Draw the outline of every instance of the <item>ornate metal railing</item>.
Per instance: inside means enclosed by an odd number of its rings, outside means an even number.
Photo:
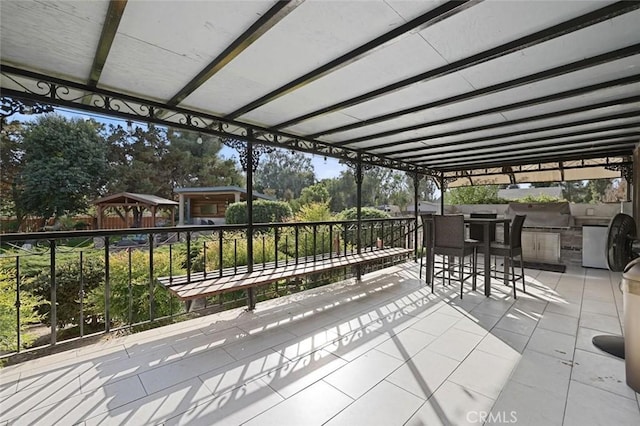
[[[253,224],[253,245],[247,244],[247,226],[223,225],[88,231],[45,232],[2,235],[0,261],[0,306],[3,324],[0,336],[0,357],[119,330],[127,331],[175,321],[177,317],[201,314],[243,305],[247,297],[244,290],[220,294],[195,302],[182,302],[159,283],[177,279],[190,281],[239,274],[249,269],[256,271],[286,265],[318,262],[347,254],[389,247],[415,248],[415,218],[391,218],[345,221]],[[258,290],[257,299],[262,300],[358,275],[365,271],[358,267],[329,271],[290,282],[286,280],[262,286]],[[386,259],[366,266],[370,269],[382,268],[399,259]],[[34,342],[35,334],[45,335]]]

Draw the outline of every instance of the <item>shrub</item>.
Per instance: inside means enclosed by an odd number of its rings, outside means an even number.
[[[0,231],[8,233],[14,233],[19,231],[19,222],[16,220],[11,220],[9,221],[1,221],[0,224]]]
[[[548,203],[564,201],[557,197],[553,197],[545,194],[540,194],[536,196],[533,195],[529,195],[525,197],[515,201],[519,203]]]
[[[68,258],[57,264],[55,273],[56,283],[56,308],[57,324],[61,328],[71,324],[78,324],[80,312],[80,271],[79,258]],[[50,302],[39,305],[38,312],[46,324],[50,326],[51,296],[50,270],[46,268],[37,274],[25,287],[38,298]],[[82,271],[85,294],[100,286],[104,279],[104,263],[101,259],[89,256],[84,259]],[[97,314],[90,303],[83,306],[85,320]]]
[[[332,220],[331,212],[329,206],[329,202],[314,202],[302,206],[298,212],[295,216],[295,222],[315,222],[328,221]]]
[[[298,236],[298,257],[309,256],[314,254],[329,253],[332,249],[332,245],[328,225],[320,225],[313,227],[308,225],[299,229]],[[295,240],[295,232],[293,228],[287,228],[281,233],[278,246],[280,250],[285,252],[289,257],[295,257],[296,253]],[[340,231],[338,226],[333,228],[333,239],[337,236]],[[314,227],[316,243],[314,248]]]
[[[471,186],[454,188],[445,194],[445,200],[449,205],[472,204],[507,204],[508,200],[498,197],[498,191],[499,187],[496,185],[478,185],[476,186]]]
[[[16,322],[16,310],[15,303],[16,299],[15,276],[15,270],[0,266],[0,351],[15,351],[17,347]],[[35,336],[25,332],[29,324],[38,323],[41,318],[36,309],[43,303],[42,299],[27,292],[21,292],[20,297],[20,312],[21,348],[27,347],[35,340]]]
[[[383,239],[383,245],[397,245],[402,239],[402,233],[407,231],[404,229],[398,229],[397,223],[391,230],[391,224],[385,224],[384,234],[383,236],[382,227],[378,222],[364,222],[360,236],[361,245],[364,247],[376,245],[377,238]],[[384,219],[392,217],[388,213],[378,209],[366,207],[362,209],[362,219]],[[356,208],[350,208],[339,213],[338,217],[342,220],[357,220],[357,212]],[[346,234],[341,234],[341,239],[346,237],[348,244],[356,245],[357,239],[357,234],[354,227],[349,227]]]
[[[361,215],[362,219],[375,219],[379,218],[382,219],[391,217],[389,214],[381,210],[369,207],[363,207],[361,211]],[[353,207],[342,211],[338,215],[339,220],[357,220],[357,208]]]
[[[291,217],[292,215],[291,207],[285,202],[262,200],[257,200],[253,202],[253,223],[261,223],[282,222]],[[245,224],[248,222],[247,209],[247,202],[232,203],[226,210],[225,218],[227,224]]]
[[[223,243],[222,258],[222,268],[231,268],[235,265],[246,265],[248,257],[247,254],[247,240],[246,235],[242,232],[226,233]],[[275,255],[276,249],[274,233],[264,232],[254,235],[253,244],[253,260],[255,264],[259,263],[275,261]],[[207,242],[206,267],[207,271],[212,271],[220,268],[219,243],[218,239]],[[192,243],[192,253],[193,256],[192,271],[204,271],[204,247],[202,243]],[[281,254],[280,259],[284,258]]]
[[[129,268],[128,251],[122,251],[112,254],[110,258],[110,287],[111,291],[110,306],[111,318],[115,325],[129,324],[129,304],[131,300],[131,319],[132,323],[142,322],[150,319],[150,311],[149,254],[146,250],[131,250],[131,289],[129,289]],[[182,308],[182,303],[156,282],[153,287],[154,313],[154,318],[160,317],[180,312]],[[154,277],[169,276],[169,255],[167,250],[155,250],[154,255]],[[87,296],[92,306],[99,307],[104,312],[104,281],[96,288]]]

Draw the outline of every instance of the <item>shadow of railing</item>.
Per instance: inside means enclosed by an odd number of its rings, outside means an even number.
[[[177,325],[160,338],[150,331],[106,344],[97,352],[78,350],[75,359],[22,372],[16,382],[4,382],[0,390],[16,386],[19,391],[2,400],[3,414],[0,420],[80,422],[92,418],[110,418],[129,423],[158,423],[178,415],[183,416],[181,420],[216,419],[229,421],[251,413],[246,406],[253,405],[266,409],[290,394],[326,376],[384,340],[392,341],[424,394],[431,397],[436,389],[426,381],[397,335],[403,330],[446,305],[452,307],[468,318],[473,318],[473,309],[481,303],[503,303],[501,299],[489,299],[471,294],[461,301],[457,297],[457,287],[438,286],[435,295],[419,281],[413,264],[405,264],[390,272],[367,278],[360,283],[347,282],[291,296],[284,302],[277,300],[265,302],[252,314],[238,309],[219,314],[195,328],[191,322]],[[434,397],[427,401],[442,420],[446,420],[446,414]],[[161,384],[155,381],[151,390],[145,388],[154,376],[165,381]],[[530,279],[529,285],[543,289],[544,284]],[[238,355],[243,347],[249,349],[246,356]],[[46,395],[59,392],[56,398],[47,399]],[[551,298],[558,298],[551,289],[547,289]],[[121,394],[127,388],[130,396]]]

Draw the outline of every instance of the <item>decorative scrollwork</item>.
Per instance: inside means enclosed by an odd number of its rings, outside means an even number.
[[[222,143],[235,150],[239,153],[239,158],[242,169],[246,172],[248,168],[249,157],[248,152],[248,142],[242,139],[232,138],[228,137],[222,139]],[[252,148],[251,165],[252,171],[256,171],[259,164],[260,157],[264,154],[270,153],[274,151],[273,147],[261,145],[254,145]]]
[[[622,163],[611,164],[605,166],[605,169],[615,171],[620,171],[622,176],[629,185],[633,184],[633,162],[624,162]]]
[[[50,105],[31,101],[11,98],[4,96],[0,98],[0,115],[3,119],[9,117],[17,113],[25,115],[46,113],[51,112],[55,109]]]

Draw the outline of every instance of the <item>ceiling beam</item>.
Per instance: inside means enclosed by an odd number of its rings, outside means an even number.
[[[128,0],[110,0],[107,12],[103,25],[101,34],[94,56],[94,58],[87,83],[88,86],[95,88],[98,83],[116,34]]]
[[[505,151],[504,146],[501,151],[495,150],[472,150],[453,156],[448,156],[444,158],[430,157],[424,160],[416,160],[424,165],[439,165],[452,163],[455,164],[467,159],[475,160],[487,159],[485,158],[496,159],[505,156],[513,156],[515,152],[524,155],[538,153],[552,153],[557,150],[561,150],[569,148],[576,149],[582,149],[587,143],[587,147],[603,145],[606,141],[607,146],[615,147],[615,139],[638,137],[640,135],[640,131],[637,124],[632,128],[636,130],[626,133],[602,136],[593,136],[582,139],[563,141],[557,141],[554,143],[547,143],[531,146],[523,146],[524,143],[520,143],[508,144],[508,151]]]
[[[486,169],[521,166],[528,166],[534,164],[556,163],[561,162],[589,160],[590,159],[605,158],[626,157],[632,155],[633,151],[633,147],[628,146],[615,150],[596,150],[582,153],[578,155],[570,152],[565,155],[557,156],[537,157],[534,159],[522,159],[502,160],[502,162],[490,162],[479,164],[466,164],[462,166],[450,167],[435,167],[431,169],[437,172],[441,173],[462,172],[470,170]]]
[[[397,118],[402,116],[429,109],[449,105],[508,90],[557,77],[635,55],[640,53],[640,43],[627,47],[553,68],[476,90],[412,107],[396,111],[346,125],[307,135],[307,137],[316,138],[320,136],[338,133],[364,127]],[[478,114],[482,114],[481,110]],[[395,131],[387,131],[390,133]]]
[[[407,35],[419,31],[445,19],[480,2],[467,0],[461,1],[456,0],[447,2],[376,38],[317,68],[298,78],[293,80],[227,115],[226,119],[234,119],[260,107],[293,91],[301,88],[320,78],[333,72],[374,52],[382,47],[396,42]]]
[[[579,148],[579,152],[574,148],[568,148],[565,150],[560,150],[548,155],[542,155],[538,153],[515,155],[512,153],[501,156],[497,156],[487,159],[482,159],[453,163],[449,162],[447,163],[428,165],[422,165],[435,170],[444,170],[448,171],[469,169],[472,168],[484,168],[529,163],[533,162],[540,163],[547,161],[557,161],[570,159],[582,159],[589,155],[609,157],[620,155],[626,155],[632,152],[638,140],[638,136],[634,136],[627,139],[622,139],[617,142],[615,147],[611,146],[611,140],[607,144]]]
[[[630,141],[628,146],[615,150],[595,150],[578,154],[569,152],[564,155],[556,156],[537,157],[534,159],[523,159],[503,160],[500,162],[490,162],[472,165],[468,164],[456,167],[433,167],[432,170],[442,173],[453,172],[463,172],[467,170],[487,169],[499,167],[512,166],[527,166],[532,164],[555,163],[559,162],[576,161],[602,158],[625,157],[632,155],[634,142]]]
[[[452,147],[445,153],[450,153],[463,152],[471,148],[465,148],[465,146],[475,143],[489,141],[493,141],[504,138],[516,136],[521,136],[536,133],[586,125],[591,125],[609,121],[630,118],[636,118],[640,115],[638,111],[629,112],[604,116],[593,119],[588,119],[565,123],[562,123],[544,127],[534,128],[507,133],[488,136],[471,139],[467,139],[460,141],[444,143],[437,147],[426,146],[414,149],[414,154],[394,156],[392,157],[404,160],[417,159],[429,155],[431,150],[446,147]],[[594,128],[568,133],[528,139],[511,142],[495,142],[482,146],[482,148],[504,147],[505,143],[517,143],[517,144],[529,141],[534,141],[549,140],[554,138],[574,136],[599,132],[624,128],[631,126],[640,125],[640,122],[606,127],[607,128]],[[389,155],[389,151],[384,154]]]
[[[286,128],[306,120],[353,106],[404,88],[410,85],[448,75],[533,46],[592,25],[605,21],[640,8],[640,2],[619,1],[599,9],[504,44],[420,74],[402,80],[383,87],[294,118],[271,127],[278,128]]]
[[[518,174],[545,171],[559,170],[560,164],[564,170],[578,169],[585,167],[604,167],[612,165],[631,164],[630,156],[624,152],[622,155],[611,157],[604,157],[598,156],[594,157],[590,155],[584,158],[576,159],[566,159],[562,161],[539,163],[533,163],[529,162],[521,164],[516,164],[509,166],[511,169],[510,173]],[[486,168],[483,167],[474,169],[466,170],[444,171],[445,178],[458,178],[460,179],[494,175],[502,175],[506,173],[501,166]],[[619,161],[610,161],[615,158]]]
[[[344,146],[365,141],[370,142],[374,139],[396,135],[401,133],[474,118],[486,115],[504,112],[543,104],[566,99],[620,86],[622,86],[640,82],[640,74],[636,74],[631,76],[621,78],[579,88],[540,97],[512,103],[459,115],[422,123],[392,130],[336,142],[335,144],[339,146]],[[420,141],[420,137],[395,141],[374,145],[379,149],[398,146],[399,144]]]
[[[243,33],[237,38],[221,53],[168,101],[167,104],[171,106],[176,106],[235,58],[283,19],[290,13],[303,3],[304,0],[280,0],[274,5]]]
[[[501,122],[493,123],[469,128],[459,129],[447,132],[432,135],[424,136],[388,143],[381,145],[366,147],[369,151],[417,142],[424,142],[435,139],[466,134],[480,131],[496,129],[513,125],[526,123],[536,121],[556,118],[561,116],[591,111],[596,109],[622,105],[640,102],[640,96],[632,96],[619,99],[593,104],[542,114]],[[464,141],[454,141],[448,142],[429,144],[429,148],[445,147],[455,144],[464,143]],[[418,148],[415,147],[386,152],[385,155],[413,152]]]

